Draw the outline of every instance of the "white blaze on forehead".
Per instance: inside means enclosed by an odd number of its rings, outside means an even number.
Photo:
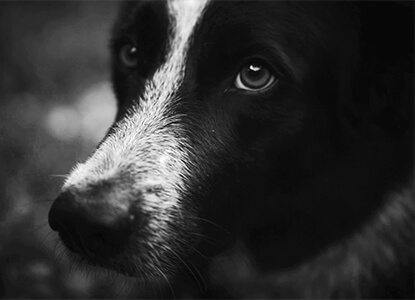
[[[165,63],[158,68],[152,79],[147,82],[143,95],[139,100],[139,104],[131,108],[128,116],[118,123],[113,132],[101,145],[91,158],[84,164],[78,165],[65,183],[64,188],[71,186],[80,189],[90,184],[104,180],[111,180],[118,177],[125,177],[134,183],[130,187],[132,192],[151,186],[162,186],[164,193],[163,199],[158,202],[154,194],[148,196],[148,202],[144,198],[143,205],[148,209],[156,211],[165,208],[176,206],[179,200],[178,192],[184,188],[183,178],[190,177],[187,142],[180,123],[176,122],[180,116],[175,116],[169,109],[184,78],[187,53],[194,28],[209,0],[174,0],[167,3],[171,27],[168,45],[168,52]]]
[[[147,90],[144,99],[157,99],[159,104],[163,104],[163,102],[168,101],[177,89],[183,78],[185,70],[186,56],[191,36],[197,22],[201,16],[204,8],[209,0],[173,0],[168,2],[168,7],[170,18],[170,24],[172,24],[173,30],[172,36],[170,36],[169,45],[170,50],[167,57],[166,63],[158,69],[154,76],[152,81],[154,85]]]

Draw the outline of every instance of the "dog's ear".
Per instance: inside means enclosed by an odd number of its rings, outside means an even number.
[[[414,7],[412,2],[399,3],[395,2],[364,2],[355,3],[359,11],[360,23],[360,57],[359,66],[353,83],[354,89],[353,100],[345,105],[344,109],[346,122],[356,131],[368,135],[380,135],[395,139],[400,139],[413,133],[414,119],[414,43]]]

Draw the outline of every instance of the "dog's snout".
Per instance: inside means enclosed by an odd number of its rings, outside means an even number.
[[[50,226],[53,230],[58,232],[62,240],[69,250],[91,257],[101,257],[113,255],[123,250],[127,244],[132,231],[132,226],[135,222],[136,216],[132,213],[128,205],[122,205],[118,202],[108,200],[104,198],[92,198],[82,197],[69,191],[65,191],[55,200],[49,212],[48,218]]]

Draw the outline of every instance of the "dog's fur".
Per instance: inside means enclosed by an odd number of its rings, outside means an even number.
[[[101,144],[86,163],[78,165],[65,183],[63,190],[76,195],[76,201],[109,202],[121,209],[128,207],[141,222],[135,224],[128,242],[118,254],[110,257],[89,259],[90,263],[136,277],[169,279],[175,296],[209,297],[316,298],[413,297],[414,238],[413,151],[413,9],[394,3],[244,1],[176,1],[143,1],[124,4],[114,30],[111,50],[114,88],[119,105],[116,121]],[[243,91],[234,86],[235,77],[252,56],[265,62],[276,76],[276,84],[262,92]],[[139,52],[137,66],[129,68],[120,63],[120,52],[125,43],[135,43]],[[204,285],[194,288],[186,273]]]

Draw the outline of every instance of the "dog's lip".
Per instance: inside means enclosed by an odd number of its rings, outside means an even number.
[[[72,252],[88,258],[88,259],[92,259],[95,257],[87,249],[82,243],[82,242],[76,235],[74,236],[65,230],[60,232],[59,231],[59,236],[62,241],[67,248]],[[76,239],[75,243],[73,241]]]
[[[82,252],[82,249],[78,249],[80,248],[75,244],[77,243],[73,243],[73,238],[75,238],[71,236],[70,233],[65,230],[63,230],[59,232],[59,236],[61,240],[68,249],[69,250],[75,253],[82,254],[78,252]]]

